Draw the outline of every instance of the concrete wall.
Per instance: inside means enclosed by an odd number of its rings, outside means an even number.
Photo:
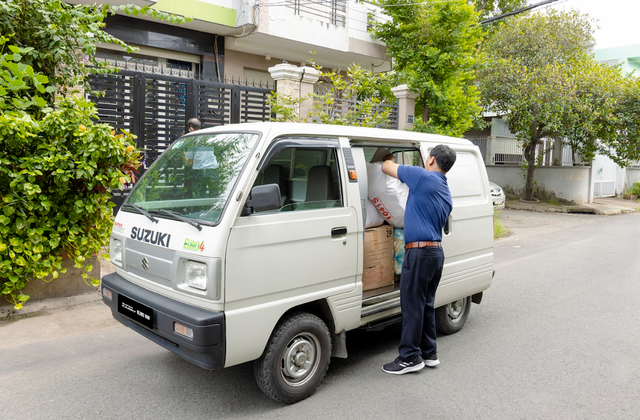
[[[64,259],[62,263],[62,267],[67,269],[66,273],[61,275],[56,279],[47,282],[37,279],[30,280],[22,291],[31,297],[28,302],[50,298],[57,298],[73,296],[85,293],[95,292],[98,289],[89,283],[88,286],[82,276],[82,270],[74,268],[73,260]],[[97,257],[92,257],[88,262],[93,268],[90,274],[95,278],[99,278],[100,274],[100,264]],[[3,297],[0,301],[0,305],[9,304]]]
[[[554,167],[538,167],[534,173],[534,179],[537,183],[536,187],[554,192],[557,197],[572,201],[579,203],[585,203],[589,202],[589,175],[591,167],[586,166],[572,167],[562,166]],[[487,168],[489,179],[502,187],[516,191],[522,191],[524,187],[524,180],[520,166],[492,165],[488,165]]]
[[[268,62],[265,58],[265,55],[258,55],[230,50],[226,50],[225,55],[225,77],[228,79],[235,78],[236,80],[243,79],[244,68],[259,70],[266,72],[268,72],[268,68],[283,62],[282,58],[277,57],[273,57]]]
[[[367,15],[369,8],[376,9],[373,5],[347,1],[345,13],[338,13],[340,21],[336,24],[331,23],[331,2],[313,5],[322,15],[308,13],[306,9],[299,15],[290,7],[260,7],[256,22],[260,22],[251,36],[225,37],[225,50],[241,51],[264,56],[268,54],[274,57],[279,56],[292,63],[303,63],[312,58],[321,65],[331,68],[345,70],[354,63],[359,64],[368,69],[374,68],[377,72],[391,70],[390,62],[386,56],[386,47],[381,41],[373,39],[367,31]],[[249,15],[254,16],[254,10],[243,7],[240,17]],[[278,5],[275,0],[266,2],[263,6]],[[312,51],[318,53],[314,57]]]

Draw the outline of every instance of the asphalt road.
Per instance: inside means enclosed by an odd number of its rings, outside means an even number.
[[[354,332],[348,334],[349,359],[333,359],[326,378],[312,397],[292,406],[281,406],[262,395],[254,381],[251,363],[216,372],[208,372],[191,365],[113,321],[106,306],[96,302],[42,316],[0,323],[0,382],[2,386],[1,419],[299,419],[640,419],[640,286],[640,213],[617,216],[551,214],[504,210],[501,217],[514,234],[495,243],[496,276],[481,305],[475,305],[465,327],[460,333],[439,338],[440,367],[402,376],[386,375],[380,367],[395,357],[400,332],[396,326],[376,333]]]

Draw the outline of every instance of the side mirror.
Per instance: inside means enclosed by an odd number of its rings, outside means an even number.
[[[280,190],[278,184],[268,184],[253,187],[251,193],[251,198],[247,200],[241,215],[243,216],[249,215],[255,212],[261,212],[280,209],[281,205],[281,201]]]

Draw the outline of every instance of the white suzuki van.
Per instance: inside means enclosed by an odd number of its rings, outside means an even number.
[[[346,357],[346,331],[357,329],[379,329],[400,319],[399,284],[393,281],[384,287],[364,288],[363,273],[370,279],[378,274],[364,266],[367,187],[366,163],[381,146],[395,154],[397,163],[423,166],[431,148],[443,142],[457,151],[457,161],[447,176],[455,205],[442,237],[446,263],[436,298],[438,330],[448,335],[461,329],[470,311],[471,302],[479,303],[493,276],[493,210],[488,177],[478,148],[466,140],[404,131],[309,124],[257,123],[222,126],[195,132],[176,140],[141,178],[116,216],[110,243],[110,256],[116,272],[102,278],[102,297],[118,321],[196,365],[215,370],[255,360],[255,374],[258,385],[270,398],[289,404],[310,396],[323,379],[332,357]]]

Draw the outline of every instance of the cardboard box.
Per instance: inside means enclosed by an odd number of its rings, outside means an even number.
[[[367,229],[364,236],[364,262],[362,283],[364,291],[392,285],[394,284],[394,237],[393,227],[389,225],[384,225],[379,227]]]

